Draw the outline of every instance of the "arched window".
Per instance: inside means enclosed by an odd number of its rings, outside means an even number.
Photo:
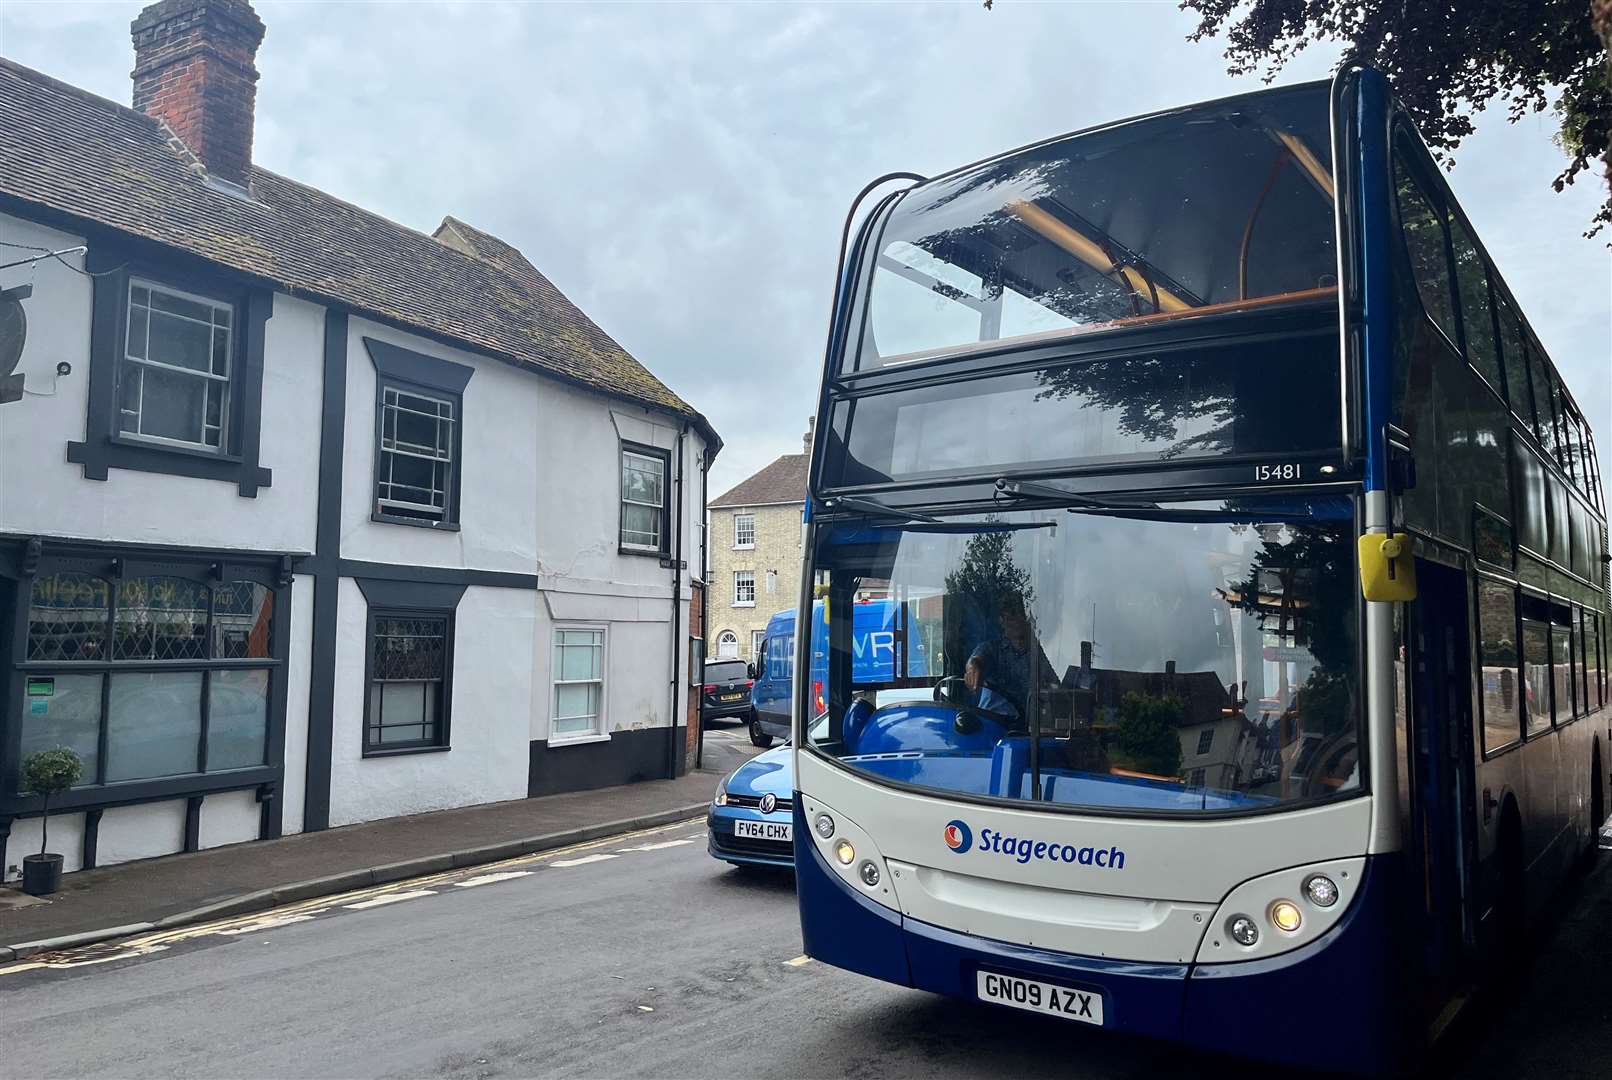
[[[717,654],[719,659],[734,659],[738,658],[739,640],[737,634],[730,630],[725,630],[719,635]]]

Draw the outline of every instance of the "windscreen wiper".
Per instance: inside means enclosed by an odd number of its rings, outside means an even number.
[[[940,524],[940,519],[932,516],[887,506],[874,500],[853,496],[836,496],[824,500],[824,505],[831,510],[836,509],[850,510],[864,515],[900,521],[910,521],[934,524]]]
[[[1050,499],[1076,504],[1068,508],[1072,513],[1081,509],[1103,511],[1154,510],[1160,509],[1156,503],[1150,502],[1126,503],[1112,503],[1075,493],[1058,487],[1033,481],[1011,480],[1005,477],[998,477],[994,483],[997,499],[1027,498]]]

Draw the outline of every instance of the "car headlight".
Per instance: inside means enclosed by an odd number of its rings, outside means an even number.
[[[718,785],[713,800],[713,805],[719,807],[727,805],[727,795],[724,778]]]

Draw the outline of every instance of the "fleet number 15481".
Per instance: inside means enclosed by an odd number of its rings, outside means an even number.
[[[1280,464],[1259,464],[1255,466],[1255,481],[1299,480],[1301,476],[1301,466],[1297,463],[1282,463]]]

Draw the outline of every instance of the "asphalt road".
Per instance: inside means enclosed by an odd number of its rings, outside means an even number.
[[[635,1076],[1062,1077],[1269,1076],[1268,1071],[1003,1010],[991,1010],[892,987],[802,959],[790,876],[734,870],[707,857],[702,823],[695,822],[525,859],[392,885],[215,925],[72,954],[69,967],[16,967],[0,973],[0,1075],[20,1077],[233,1076]],[[1459,1070],[1467,1076],[1606,1077],[1607,989],[1602,973],[1612,882],[1604,863],[1586,888],[1587,920],[1564,945],[1576,953],[1600,945],[1575,971],[1547,973],[1571,985],[1543,984],[1514,1018]],[[1543,1022],[1554,1046],[1543,1059],[1529,1051]],[[1324,987],[1296,1008],[1325,1008]]]

